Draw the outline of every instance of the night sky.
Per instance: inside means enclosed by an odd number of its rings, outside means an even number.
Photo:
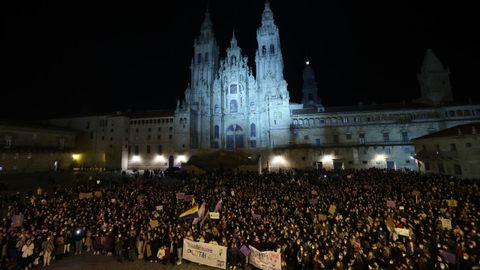
[[[15,119],[34,119],[94,112],[108,112],[120,110],[142,110],[173,109],[178,98],[182,96],[190,78],[189,66],[193,52],[193,41],[199,32],[208,1],[162,1],[111,3],[80,1],[47,2],[41,1],[10,1],[2,6],[3,31],[2,36],[2,81],[0,118]],[[304,60],[308,57],[316,73],[320,95],[325,106],[354,105],[363,100],[364,104],[408,101],[419,96],[420,92],[416,76],[426,49],[431,47],[442,62],[450,67],[455,100],[479,99],[479,51],[480,47],[476,9],[459,1],[441,1],[429,3],[425,1],[372,1],[270,0],[275,20],[279,28],[285,68],[284,72],[292,102],[300,102]],[[209,0],[209,6],[216,37],[223,57],[234,28],[239,45],[248,56],[253,68],[256,46],[256,29],[260,24],[264,0]]]

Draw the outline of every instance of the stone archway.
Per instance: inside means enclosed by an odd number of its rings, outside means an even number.
[[[229,150],[234,150],[240,148],[244,148],[244,132],[241,126],[237,125],[238,124],[229,125],[226,131],[226,149]]]

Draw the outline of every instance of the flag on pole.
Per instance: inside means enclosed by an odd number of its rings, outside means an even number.
[[[221,210],[222,206],[222,199],[220,199],[217,203],[215,207],[214,212],[219,212]]]
[[[205,203],[204,201],[198,210],[198,214],[197,217],[195,217],[194,221],[191,223],[194,225],[198,223],[198,222],[203,220],[205,213]]]
[[[204,218],[200,221],[200,225],[203,226],[203,223],[208,219],[210,219],[210,213],[208,209],[204,216]]]
[[[186,219],[198,217],[198,209],[199,211],[198,205],[196,205],[191,208],[187,210],[178,217],[183,218],[185,218]]]

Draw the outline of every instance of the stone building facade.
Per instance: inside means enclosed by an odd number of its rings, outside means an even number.
[[[413,140],[416,150],[416,157],[419,161],[419,170],[424,173],[435,173],[447,175],[452,175],[463,178],[480,179],[480,122],[468,124],[459,125],[417,138]]]
[[[72,130],[57,127],[20,123],[4,122],[0,124],[0,174],[19,173],[26,173],[42,171],[68,170],[72,168],[80,156],[76,152],[76,140],[77,132]]]
[[[289,92],[283,74],[283,60],[279,33],[270,5],[266,2],[259,27],[256,33],[258,47],[255,54],[255,72],[248,64],[248,58],[239,47],[234,32],[224,58],[220,58],[220,49],[216,41],[209,12],[207,11],[198,36],[193,43],[194,54],[190,66],[191,78],[183,98],[179,100],[174,111],[155,111],[136,113],[121,113],[54,119],[49,120],[51,124],[72,128],[81,132],[87,154],[85,165],[118,169],[164,169],[170,166],[178,166],[187,161],[191,156],[214,151],[240,151],[259,158],[260,167],[272,169],[291,168],[364,168],[369,167],[417,169],[417,161],[414,156],[415,150],[411,139],[458,125],[480,120],[480,106],[475,104],[454,103],[449,76],[450,70],[444,66],[431,50],[427,50],[423,63],[417,76],[421,90],[421,97],[411,103],[348,106],[342,107],[323,107],[316,82],[315,74],[307,60],[303,75],[302,103],[290,103]]]

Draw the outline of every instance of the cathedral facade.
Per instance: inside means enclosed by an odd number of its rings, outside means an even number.
[[[234,32],[224,58],[220,58],[220,50],[216,41],[210,16],[207,10],[198,36],[193,43],[194,54],[190,66],[191,78],[183,99],[178,101],[175,111],[120,112],[109,114],[73,117],[49,120],[49,124],[71,128],[82,132],[86,149],[85,163],[92,167],[123,169],[164,169],[170,166],[181,166],[193,156],[222,150],[244,153],[252,157],[260,157],[259,166],[270,169],[293,168],[320,168],[335,169],[376,167],[395,169],[403,168],[416,170],[422,164],[416,157],[412,139],[458,125],[480,121],[480,108],[478,104],[454,102],[449,76],[450,72],[431,50],[427,50],[421,68],[417,75],[422,95],[414,101],[394,104],[360,104],[353,106],[323,107],[313,70],[307,60],[303,73],[302,103],[290,102],[289,92],[283,74],[283,62],[280,38],[271,8],[267,1],[256,36],[258,45],[255,55],[255,73],[248,63],[248,59],[238,45]],[[454,174],[454,170],[446,167],[444,172]]]
[[[224,149],[228,150],[272,147],[276,142],[281,143],[288,139],[288,129],[291,123],[289,101],[289,93],[287,89],[287,84],[283,76],[283,61],[280,43],[279,31],[273,20],[273,14],[267,2],[263,13],[261,25],[257,31],[258,48],[255,55],[256,75],[252,73],[252,68],[248,66],[248,59],[239,47],[234,32],[225,58],[219,60],[219,48],[216,42],[208,10],[202,24],[200,34],[194,42],[194,56],[191,63],[191,82],[185,93],[185,99],[177,106],[176,115],[185,115],[184,119],[190,119],[189,144],[192,149],[201,148]]]

